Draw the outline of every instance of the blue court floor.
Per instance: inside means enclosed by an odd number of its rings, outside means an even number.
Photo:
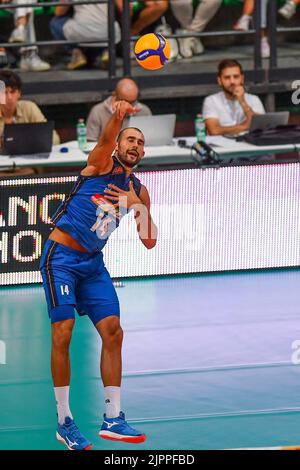
[[[99,378],[99,364],[100,340],[88,318],[77,318],[71,349],[72,364],[71,407],[75,419],[81,430],[94,444],[94,449],[112,450],[117,449],[216,449],[300,445],[300,365],[295,364],[300,358],[292,344],[300,339],[300,270],[229,273],[125,281],[125,287],[117,288],[122,310],[122,325],[125,332],[123,358],[124,364],[122,406],[129,421],[147,434],[147,441],[137,446],[101,440],[98,435],[103,409],[102,383]],[[6,288],[0,289],[0,340],[6,347],[6,364],[0,364],[0,449],[66,449],[55,439],[56,411],[50,372],[50,328],[42,287]]]

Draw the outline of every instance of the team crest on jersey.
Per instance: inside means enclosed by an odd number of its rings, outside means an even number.
[[[96,194],[91,197],[92,201],[98,206],[96,212],[96,221],[90,230],[96,233],[99,239],[107,238],[118,225],[121,217],[118,207],[114,206],[114,204],[108,200],[102,194]]]
[[[105,198],[105,196],[100,194],[96,194],[92,196],[91,199],[97,206],[101,207],[103,211],[107,213],[112,212],[116,212],[116,209],[112,202]]]
[[[120,166],[121,167],[116,167],[112,172],[113,175],[123,173],[123,171],[124,171],[122,167]]]

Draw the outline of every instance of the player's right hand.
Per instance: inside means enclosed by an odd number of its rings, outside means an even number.
[[[131,105],[129,102],[122,100],[121,101],[117,101],[115,104],[115,112],[116,116],[118,119],[123,120],[124,119],[126,115],[132,114],[136,114],[139,110],[139,108]]]

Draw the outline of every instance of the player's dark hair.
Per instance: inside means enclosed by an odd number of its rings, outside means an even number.
[[[0,81],[4,82],[6,88],[10,87],[12,89],[21,91],[22,87],[22,82],[20,78],[17,74],[10,70],[0,70]]]
[[[240,71],[240,72],[243,76],[244,73],[241,65],[237,60],[233,59],[225,59],[221,61],[218,66],[218,76],[222,76],[221,75],[224,69],[232,67],[239,67]]]
[[[143,135],[144,138],[143,132],[139,129],[135,127],[128,127],[123,129],[122,129],[119,134],[117,138],[117,142],[118,144],[121,140],[124,132],[125,131],[129,129],[133,129],[137,131]]]

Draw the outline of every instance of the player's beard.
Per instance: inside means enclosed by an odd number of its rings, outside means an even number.
[[[117,157],[121,162],[124,166],[131,168],[133,168],[139,162],[140,158],[137,156],[135,160],[133,161],[132,162],[131,158],[127,158],[125,153],[125,157],[124,154],[124,153],[117,153]]]

